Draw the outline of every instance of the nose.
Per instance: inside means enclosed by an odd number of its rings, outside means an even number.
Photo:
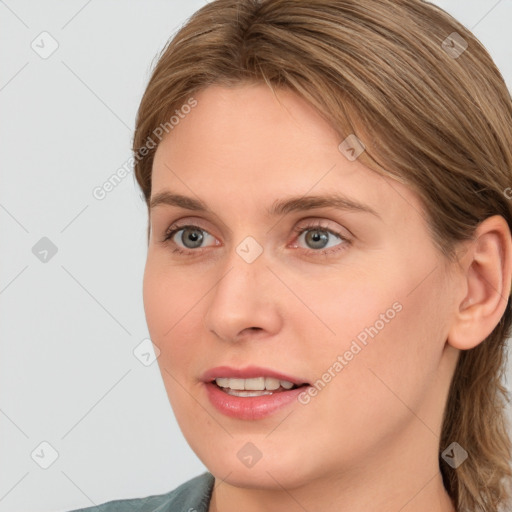
[[[252,262],[247,261],[234,250],[211,292],[206,296],[209,300],[204,318],[204,324],[207,330],[211,332],[224,341],[235,342],[250,338],[262,338],[271,336],[278,332],[281,327],[282,319],[281,303],[279,299],[283,293],[282,285],[268,267],[268,262],[264,252]]]

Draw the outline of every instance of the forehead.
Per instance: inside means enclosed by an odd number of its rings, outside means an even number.
[[[274,94],[266,84],[249,84],[229,88],[217,86],[211,86],[194,95],[197,105],[187,113],[164,139],[157,151],[166,146],[169,152],[183,156],[180,148],[190,149],[191,145],[203,155],[210,153],[218,159],[246,158],[248,160],[266,160],[278,161],[282,158],[290,159],[290,152],[316,154],[322,151],[332,152],[339,144],[339,137],[321,117],[311,105],[294,93],[285,89],[279,90]]]
[[[262,209],[269,206],[268,199],[283,196],[341,192],[372,205],[378,210],[384,207],[394,209],[402,215],[404,209],[421,210],[419,200],[408,187],[373,171],[357,160],[350,162],[338,147],[342,141],[337,133],[307,102],[291,91],[279,89],[277,96],[264,84],[229,87],[211,86],[194,95],[197,105],[186,114],[160,144],[155,155],[152,178],[152,197],[166,189],[188,195],[196,194],[205,200],[221,193],[224,209],[231,204],[259,204]]]

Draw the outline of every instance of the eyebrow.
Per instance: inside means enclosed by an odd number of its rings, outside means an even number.
[[[289,212],[312,210],[318,208],[330,207],[346,211],[363,212],[369,213],[381,219],[380,215],[372,208],[369,206],[339,194],[325,194],[327,195],[303,196],[291,197],[275,201],[272,205],[266,212],[269,217],[288,214]],[[174,206],[179,207],[193,211],[213,213],[202,200],[172,193],[168,191],[163,191],[155,195],[150,201],[150,210],[162,205]]]

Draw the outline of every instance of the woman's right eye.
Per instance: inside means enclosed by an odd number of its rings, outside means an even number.
[[[179,246],[172,252],[183,254],[189,251],[193,251],[199,247],[203,241],[209,237],[214,238],[214,237],[198,226],[192,225],[186,225],[180,226],[176,225],[172,225],[167,231],[163,240],[161,241],[164,243],[172,240],[174,244],[178,243],[172,239],[180,232],[184,232],[182,234],[176,237],[183,244],[191,242],[192,247],[183,247]],[[205,232],[207,235],[205,238],[204,234]]]

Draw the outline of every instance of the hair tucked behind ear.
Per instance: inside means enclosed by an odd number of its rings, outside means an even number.
[[[491,215],[501,215],[512,226],[511,188],[512,184],[512,99],[502,77],[486,50],[471,32],[438,7],[419,0],[214,0],[197,11],[162,50],[139,108],[133,143],[136,177],[147,203],[150,199],[152,162],[161,134],[172,129],[168,118],[202,89],[212,84],[234,86],[244,82],[266,82],[271,88],[286,87],[309,101],[339,133],[340,141],[355,133],[367,148],[359,160],[372,169],[405,183],[419,195],[425,208],[433,242],[449,261],[455,261],[458,242],[471,239],[478,224]],[[440,452],[455,441],[469,453],[468,459],[455,470],[439,458],[445,486],[460,512],[493,512],[501,509],[510,511],[511,442],[506,430],[505,406],[509,397],[501,382],[506,362],[506,343],[512,321],[510,297],[505,313],[492,333],[476,348],[461,352],[447,400],[439,448]]]

